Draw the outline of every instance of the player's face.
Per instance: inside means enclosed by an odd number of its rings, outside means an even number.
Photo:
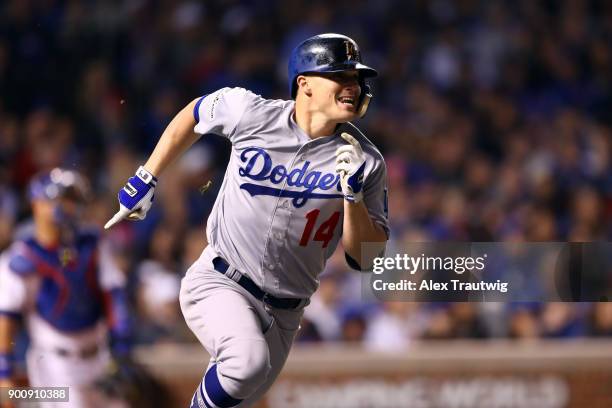
[[[316,109],[326,114],[331,121],[344,122],[354,119],[357,115],[357,106],[361,92],[361,88],[359,84],[359,75],[357,71],[346,71],[335,73],[326,73],[318,74],[309,78],[312,91],[312,97],[314,105]]]
[[[59,201],[56,208],[56,212],[55,216],[60,219],[57,221],[74,222],[78,220],[82,213],[82,207],[81,203],[77,200],[73,198],[66,197],[62,197]]]
[[[40,199],[32,202],[33,213],[35,218],[46,224],[51,224],[60,227],[74,223],[79,219],[82,212],[82,204],[77,200],[70,197],[63,197],[53,200]]]
[[[36,220],[40,221],[46,224],[52,223],[53,219],[54,202],[50,200],[42,199],[37,199],[32,202],[32,208],[33,214]]]

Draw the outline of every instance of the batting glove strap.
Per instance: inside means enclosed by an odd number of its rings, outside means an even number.
[[[118,197],[120,204],[129,210],[133,210],[143,207],[148,201],[153,202],[153,193],[158,179],[150,173],[142,166],[140,166],[135,175],[129,178],[125,186],[118,192]]]
[[[358,169],[355,173],[347,177],[346,178],[346,189],[343,190],[349,190],[345,194],[345,199],[352,202],[357,203],[363,200],[363,188],[365,165],[365,161]]]
[[[361,194],[352,194],[350,195],[344,195],[344,199],[348,201],[348,202],[355,203],[355,204],[361,202],[363,199],[363,195]]]
[[[340,182],[341,188],[345,199],[350,202],[357,203],[363,199],[363,187],[365,175],[365,161],[362,152],[356,149],[352,146],[342,146],[336,150],[336,171],[341,177]]]
[[[8,379],[13,376],[14,368],[14,357],[12,353],[0,353],[0,379]]]

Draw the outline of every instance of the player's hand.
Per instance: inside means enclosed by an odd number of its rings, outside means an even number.
[[[365,156],[359,142],[350,134],[343,132],[340,136],[350,144],[339,147],[336,151],[336,172],[340,174],[340,179],[342,191],[346,200],[356,203],[360,202],[363,198],[363,190],[365,166]]]
[[[140,165],[135,175],[129,178],[125,186],[118,192],[119,207],[119,211],[105,224],[104,228],[109,229],[120,221],[126,218],[130,220],[141,220],[145,218],[146,214],[152,205],[157,178]]]

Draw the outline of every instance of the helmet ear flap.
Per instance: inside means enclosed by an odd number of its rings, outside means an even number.
[[[373,96],[371,91],[371,87],[364,82],[363,78],[360,82],[361,88],[362,90],[359,103],[357,110],[358,115],[360,118],[364,117],[367,111],[370,102]]]

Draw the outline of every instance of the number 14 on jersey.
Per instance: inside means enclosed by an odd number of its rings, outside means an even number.
[[[340,212],[336,211],[326,220],[321,223],[314,234],[312,241],[318,241],[323,242],[322,248],[326,248],[333,237],[334,231],[338,223],[340,216]],[[316,225],[320,213],[320,209],[314,209],[309,212],[305,216],[307,220],[300,242],[300,246],[306,246],[311,238],[312,232]]]

